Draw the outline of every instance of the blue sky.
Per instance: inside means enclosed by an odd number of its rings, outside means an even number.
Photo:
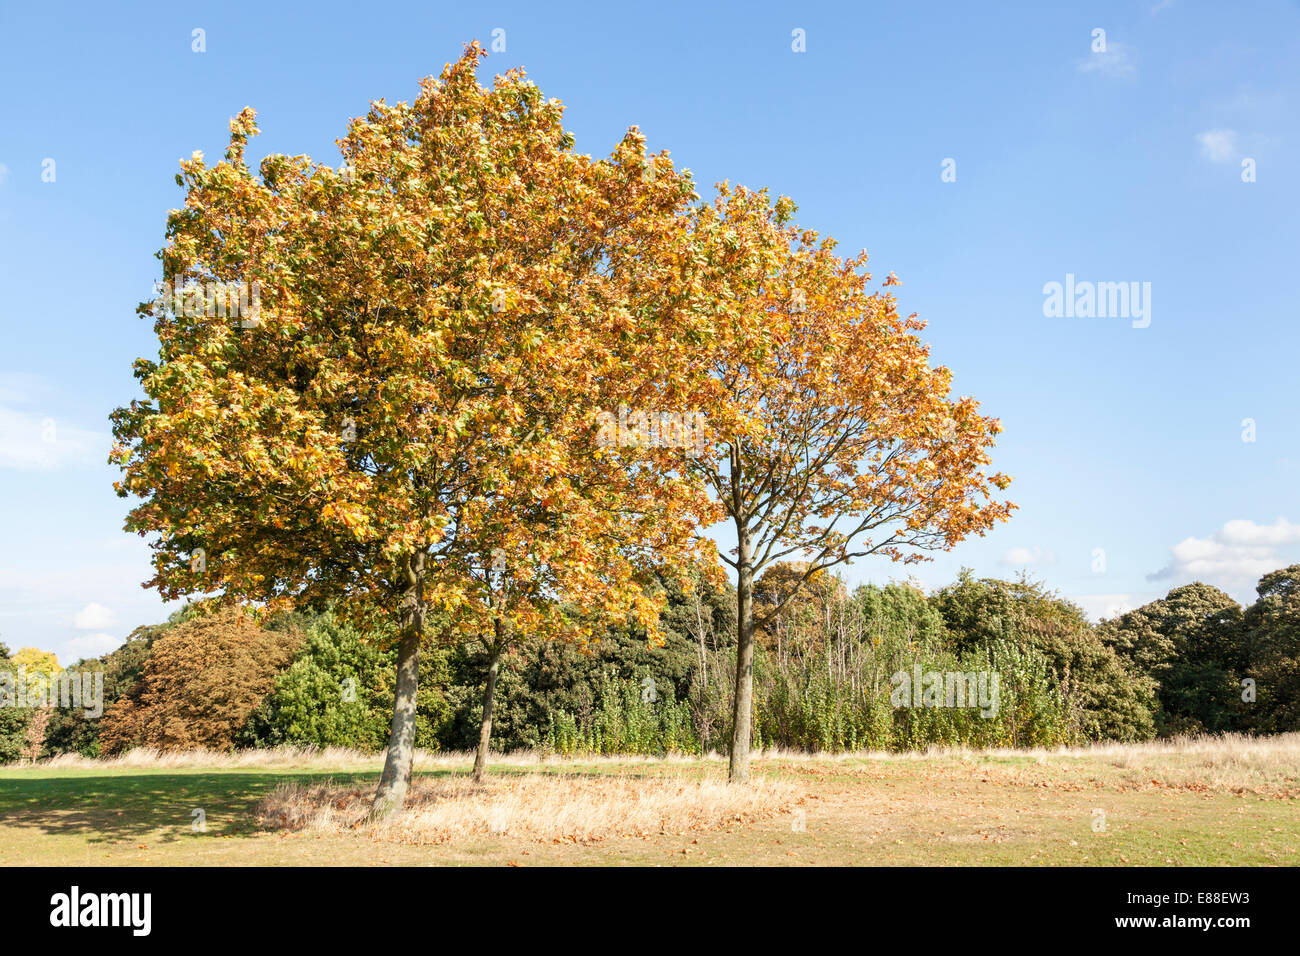
[[[1205,579],[1248,601],[1259,574],[1300,559],[1300,429],[1296,398],[1300,92],[1300,9],[1293,1],[1231,5],[1152,0],[1093,4],[601,4],[6,4],[0,15],[0,323],[0,641],[55,650],[64,662],[111,649],[134,627],[166,614],[156,596],[138,586],[149,574],[146,547],[120,529],[127,504],[112,494],[107,413],[135,395],[130,361],[156,352],[150,327],[133,312],[156,278],[167,210],[182,203],[176,163],[197,149],[219,157],[231,115],[252,104],[263,131],[250,153],[302,153],[337,164],[335,140],[372,99],[408,99],[472,38],[506,44],[485,63],[484,76],[521,64],[548,95],[564,101],[580,150],[603,155],[632,124],[694,173],[705,195],[723,178],[794,197],[802,224],[839,238],[842,251],[868,250],[876,276],[896,272],[901,309],[926,317],[935,361],[953,368],[957,393],[974,395],[1005,424],[994,464],[1016,478],[1009,494],[1021,507],[1008,525],[913,570],[924,586],[945,584],[961,566],[1004,577],[1023,567],[1098,616],[1141,604],[1179,584]],[[1067,318],[1044,315],[1045,283],[1075,281],[1150,283],[1150,325],[1140,329],[1125,317]],[[887,581],[904,569],[870,560],[848,570],[849,581]],[[956,181],[942,181],[946,159],[955,161]],[[194,52],[193,30],[204,30],[205,52]],[[804,30],[806,51],[794,52],[794,30]],[[1254,160],[1255,182],[1242,181],[1245,160]]]

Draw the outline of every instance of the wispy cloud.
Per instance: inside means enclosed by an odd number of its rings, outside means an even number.
[[[0,406],[0,468],[29,471],[105,464],[112,445],[111,435],[106,432],[95,432],[72,425],[55,418],[17,409]]]
[[[1036,546],[1034,547],[1012,547],[1005,552],[1001,559],[1003,565],[1015,567],[1024,567],[1056,563],[1056,555],[1051,551]]]
[[[59,417],[45,413],[38,406],[49,400],[50,388],[40,376],[18,372],[0,372],[0,468],[30,471],[104,464],[112,444],[112,437],[107,431],[97,432],[77,426]]]
[[[1232,163],[1238,154],[1237,142],[1238,138],[1236,131],[1231,129],[1215,129],[1198,133],[1196,139],[1200,147],[1201,156],[1215,163]]]

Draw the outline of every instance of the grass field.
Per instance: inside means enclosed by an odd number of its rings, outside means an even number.
[[[1265,740],[1211,739],[1064,751],[822,756],[767,754],[755,761],[755,786],[739,790],[724,786],[725,762],[717,758],[553,760],[521,755],[498,760],[489,785],[475,789],[467,779],[470,757],[420,755],[411,809],[391,827],[376,828],[360,822],[381,758],[344,751],[266,751],[232,755],[132,755],[115,761],[61,760],[34,766],[0,768],[0,865],[381,865],[385,864],[608,865],[856,865],[1295,865],[1300,862],[1300,733]],[[203,810],[204,828],[197,831],[195,809]]]

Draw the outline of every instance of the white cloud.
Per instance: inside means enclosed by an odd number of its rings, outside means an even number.
[[[1243,519],[1228,521],[1218,533],[1227,543],[1240,546],[1261,545],[1279,546],[1300,541],[1300,525],[1290,523],[1285,517],[1280,517],[1271,525],[1259,525],[1252,521]]]
[[[115,620],[115,613],[109,608],[94,602],[91,602],[74,616],[74,627],[83,630],[99,630],[111,626]]]
[[[1205,538],[1188,537],[1171,548],[1171,562],[1159,571],[1147,576],[1149,580],[1175,579],[1181,582],[1197,580],[1216,585],[1231,591],[1253,586],[1261,576],[1290,563],[1281,553],[1281,548],[1300,543],[1300,525],[1292,524],[1282,516],[1273,523],[1265,526],[1246,519],[1227,521],[1222,528]]]
[[[106,463],[112,444],[111,434],[104,432],[96,432],[71,425],[52,416],[45,416],[0,406],[0,469],[45,470],[62,467],[78,467]]]
[[[1054,564],[1056,560],[1055,553],[1036,546],[1031,548],[1023,547],[1013,547],[1006,551],[1000,560],[1003,565],[1015,567],[1027,567],[1031,565]]]
[[[1202,156],[1212,162],[1225,164],[1233,162],[1237,155],[1237,134],[1235,130],[1229,129],[1213,129],[1197,134],[1196,139],[1200,146],[1200,151]]]
[[[1108,40],[1106,52],[1094,52],[1076,62],[1076,70],[1081,73],[1097,73],[1102,76],[1114,78],[1131,78],[1137,74],[1137,58],[1132,48],[1125,44]]]
[[[88,635],[83,635],[70,639],[63,644],[68,654],[59,656],[66,656],[71,659],[65,661],[61,660],[60,664],[69,664],[79,659],[99,657],[117,648],[123,644],[123,639],[104,633],[96,633]]]

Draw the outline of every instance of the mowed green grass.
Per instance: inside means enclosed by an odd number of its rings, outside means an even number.
[[[1300,862],[1300,779],[1294,758],[1247,761],[1157,753],[1137,759],[1106,755],[967,755],[912,757],[766,757],[755,762],[755,772],[793,782],[801,797],[796,807],[750,823],[723,822],[704,831],[609,838],[587,843],[472,834],[435,845],[407,845],[356,832],[261,831],[251,812],[258,800],[279,783],[329,779],[370,787],[379,774],[352,764],[335,768],[308,760],[276,766],[134,767],[113,764],[0,769],[0,865],[572,865],[1171,865],[1295,865]],[[496,763],[496,774],[557,773],[588,775],[720,775],[725,767],[719,760]],[[452,761],[420,773],[452,776],[467,773],[468,765]],[[204,810],[206,827],[196,831],[194,809]]]

